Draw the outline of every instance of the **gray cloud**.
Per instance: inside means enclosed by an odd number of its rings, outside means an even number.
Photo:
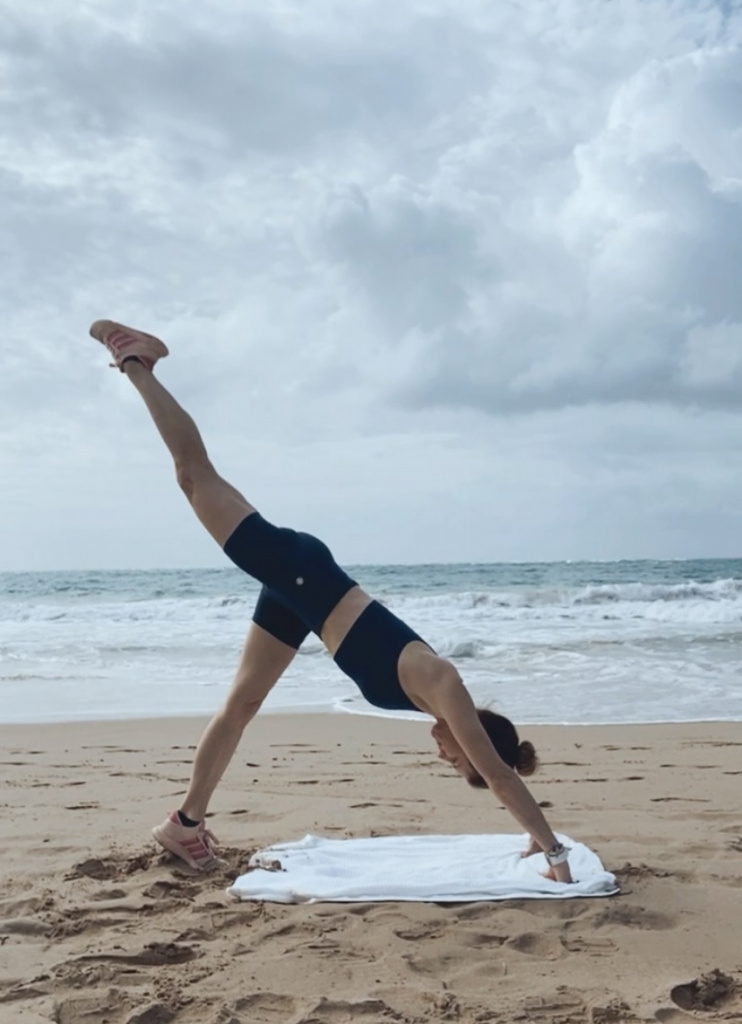
[[[162,453],[118,375],[104,375],[105,354],[85,336],[88,321],[108,314],[165,334],[173,349],[162,376],[193,409],[225,467],[292,510],[291,476],[303,479],[303,503],[321,530],[366,516],[409,522],[398,544],[430,560],[438,537],[431,519],[428,548],[417,533],[421,507],[441,506],[440,530],[464,499],[484,503],[502,538],[516,536],[508,516],[540,543],[588,536],[580,508],[614,508],[620,488],[656,515],[646,543],[661,537],[665,504],[650,495],[664,467],[698,435],[680,479],[704,480],[725,508],[741,498],[726,469],[738,452],[742,374],[742,16],[736,4],[664,0],[531,4],[524,0],[414,0],[393,9],[382,0],[362,0],[352,11],[332,0],[274,6],[218,0],[191,9],[168,1],[122,12],[111,0],[70,8],[53,0],[24,7],[0,0],[0,240],[3,373],[0,377],[0,536],[24,536],[26,552],[49,552],[33,497],[50,489],[79,559],[90,539],[87,507],[113,502],[108,513],[134,545],[153,526],[120,479],[141,474],[162,504],[172,482]],[[157,529],[148,556],[183,560],[173,530]],[[468,511],[471,538],[492,554],[487,516]],[[690,504],[677,537],[690,543],[708,507]],[[668,440],[636,454],[636,421]],[[719,450],[718,415],[723,419],[733,455]],[[556,519],[549,526],[535,510],[551,501]],[[370,526],[354,554],[371,552]],[[604,441],[582,452],[585,432]],[[335,485],[334,466],[348,475],[348,485]],[[302,477],[311,452],[319,465]]]
[[[742,146],[742,53],[738,47],[724,47],[652,64],[627,81],[606,111],[604,128],[560,156],[546,188],[500,176],[494,160],[488,191],[440,197],[440,176],[421,188],[396,182],[370,198],[358,192],[323,229],[331,254],[389,334],[390,342],[409,331],[423,337],[420,362],[397,388],[398,398],[415,403],[466,403],[494,412],[553,408],[574,403],[636,400],[738,406],[741,400],[739,348],[742,335]],[[713,351],[715,370],[703,369],[704,338]],[[456,175],[464,179],[466,160],[460,159]]]

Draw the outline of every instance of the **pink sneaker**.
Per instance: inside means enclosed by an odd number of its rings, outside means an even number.
[[[166,357],[169,353],[164,343],[156,337],[112,321],[100,320],[94,322],[89,329],[92,337],[104,344],[114,359],[112,366],[116,366],[123,373],[123,360],[134,357],[151,371],[158,359]]]
[[[218,843],[217,839],[205,826],[204,821],[193,827],[188,827],[181,824],[176,810],[166,818],[164,823],[152,829],[153,836],[160,845],[193,868],[203,871],[207,871],[224,865],[224,861],[220,860],[214,853],[214,845]]]

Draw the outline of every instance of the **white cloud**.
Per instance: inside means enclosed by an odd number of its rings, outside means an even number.
[[[0,377],[0,565],[180,564],[217,558],[181,511],[165,457],[141,408],[84,331],[95,316],[111,315],[165,334],[173,352],[162,377],[195,413],[220,461],[257,501],[275,501],[277,514],[338,537],[354,560],[612,556],[637,552],[690,554],[737,550],[726,510],[742,497],[719,441],[719,422],[736,456],[740,445],[742,186],[742,16],[736,6],[704,0],[548,0],[416,0],[392,8],[381,0],[359,0],[352,13],[336,0],[266,5],[223,0],[186,8],[169,0],[121,9],[110,0],[29,5],[0,0],[0,146],[2,370]],[[96,531],[100,508],[120,541],[113,550]],[[457,536],[445,529],[453,516],[467,523]],[[648,434],[635,453],[637,421]],[[163,513],[141,505],[145,492]]]

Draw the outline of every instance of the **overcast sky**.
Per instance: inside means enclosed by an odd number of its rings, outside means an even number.
[[[177,489],[166,453],[134,391],[86,332],[95,317],[118,318],[164,337],[172,352],[157,374],[197,419],[217,467],[271,520],[320,534],[344,563],[742,556],[742,2],[738,0],[292,0],[134,0],[126,5],[110,0],[0,0],[0,354],[0,570],[227,565]]]

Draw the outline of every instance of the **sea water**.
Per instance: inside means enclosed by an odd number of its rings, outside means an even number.
[[[742,559],[660,562],[429,565],[348,567],[354,577],[455,665],[478,704],[499,709],[521,723],[615,723],[742,719]],[[17,573],[0,575],[0,721],[7,723],[208,714],[222,703],[235,672],[259,587],[237,569],[212,570]],[[268,711],[336,711],[375,714],[350,681],[341,674],[317,638],[311,635],[263,707]]]

